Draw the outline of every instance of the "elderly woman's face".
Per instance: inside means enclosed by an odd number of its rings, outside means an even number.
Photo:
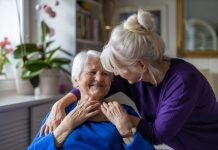
[[[90,96],[96,99],[100,99],[104,97],[108,92],[110,88],[111,82],[111,77],[109,73],[103,69],[103,68],[100,62],[100,59],[92,57],[91,57],[89,58],[88,58],[81,73],[79,80],[77,81],[81,94],[81,96]]]

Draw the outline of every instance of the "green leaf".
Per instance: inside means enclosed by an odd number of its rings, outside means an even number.
[[[54,40],[50,41],[49,40],[46,44],[46,50],[53,42],[54,44]]]
[[[47,34],[49,34],[49,30],[50,30],[48,26],[45,22],[46,21],[41,21],[41,42],[43,43],[43,47],[47,47],[46,46],[45,42]]]
[[[73,55],[67,51],[61,48],[60,47],[60,51],[61,51],[67,55],[72,57]]]
[[[10,63],[9,59],[6,57],[5,60],[5,64],[8,63]]]
[[[22,68],[24,66],[24,62],[22,60],[18,60],[16,66],[16,68]]]
[[[50,55],[47,57],[47,62],[51,62],[50,61],[52,57],[55,53],[56,51],[60,49],[60,47],[58,47],[46,53]]]
[[[21,77],[22,79],[26,80],[30,79],[35,80],[38,78],[34,79],[34,78],[38,76],[39,76],[39,74],[44,70],[40,70],[33,72],[32,72],[28,70],[24,69],[22,72]],[[37,81],[32,81],[35,82]]]
[[[24,66],[26,69],[33,72],[38,71],[44,68],[50,68],[49,64],[45,62],[42,60],[34,60],[26,62],[26,64]]]
[[[40,51],[40,49],[38,49],[36,44],[34,43],[25,43],[27,44],[23,44],[17,45],[13,53],[13,57],[16,59],[22,59],[23,57],[35,52]]]
[[[34,52],[30,54],[27,56],[27,60],[31,60],[42,59],[42,52],[40,51],[41,52],[37,51],[39,52]]]
[[[61,66],[67,64],[68,64],[72,61],[70,59],[66,58],[55,58],[53,59],[52,59],[50,63],[53,65],[51,66]]]

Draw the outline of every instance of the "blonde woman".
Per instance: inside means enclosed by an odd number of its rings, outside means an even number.
[[[131,16],[121,24],[114,28],[108,43],[103,50],[101,57],[101,62],[103,66],[107,71],[112,72],[116,75],[114,78],[109,94],[110,95],[120,91],[130,97],[136,105],[140,114],[140,118],[130,116],[132,120],[137,126],[137,131],[147,140],[151,143],[156,145],[164,143],[176,150],[203,150],[207,149],[214,150],[218,149],[218,104],[211,87],[205,78],[194,66],[183,60],[174,58],[168,58],[164,56],[165,47],[162,39],[155,31],[155,24],[154,19],[150,13],[139,9],[138,13]],[[61,106],[67,105],[68,100],[72,101],[79,97],[79,90],[72,90],[70,96],[71,98],[59,101],[53,109],[50,121],[62,118],[57,115],[63,116]],[[53,126],[49,121],[44,128],[49,129]]]

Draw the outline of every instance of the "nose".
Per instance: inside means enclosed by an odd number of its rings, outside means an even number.
[[[101,73],[97,73],[95,77],[96,80],[98,81],[102,81],[103,79],[103,75]]]

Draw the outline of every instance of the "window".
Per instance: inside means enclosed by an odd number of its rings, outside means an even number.
[[[27,20],[24,21],[24,14],[29,14],[24,10],[28,10],[23,8],[28,8],[28,7],[26,3],[27,2],[26,0],[24,4],[24,0],[0,0],[0,18],[1,22],[0,27],[0,40],[2,40],[5,38],[3,37],[8,37],[9,41],[10,41],[13,48],[15,48],[16,45],[20,43],[21,39],[22,36],[23,38],[24,32],[26,36],[27,26]],[[6,73],[8,79],[9,78],[14,78],[15,63],[11,56],[9,56],[10,64],[5,65],[3,72]],[[19,20],[18,13],[20,17],[20,22],[19,24]],[[22,30],[25,29],[26,31]]]

